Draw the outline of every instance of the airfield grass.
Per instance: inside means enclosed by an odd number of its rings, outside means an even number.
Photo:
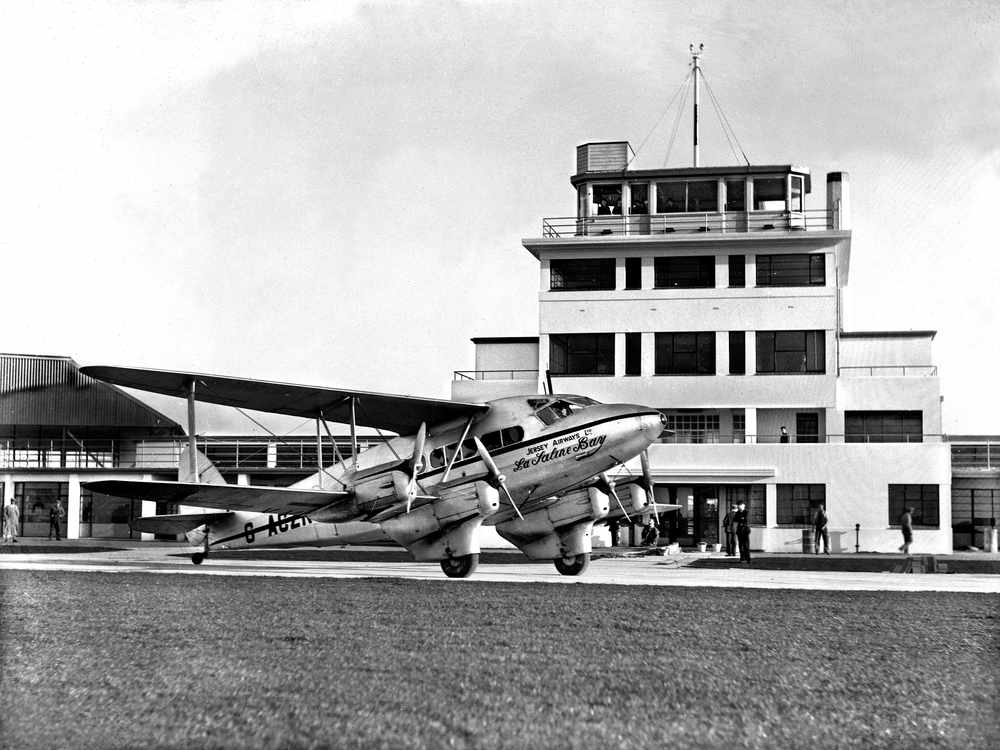
[[[379,580],[281,579],[5,571],[0,579],[0,746],[12,748],[238,747],[535,748],[588,747],[774,748],[877,747],[996,747],[1000,732],[1000,598],[991,595],[830,592]]]

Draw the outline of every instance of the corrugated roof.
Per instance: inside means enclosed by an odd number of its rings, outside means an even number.
[[[120,389],[82,374],[76,362],[63,356],[0,353],[0,425],[121,427],[159,428],[184,433],[179,424]]]

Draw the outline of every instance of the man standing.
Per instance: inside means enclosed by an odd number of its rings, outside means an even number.
[[[913,508],[906,508],[900,518],[900,526],[903,538],[903,545],[898,549],[904,554],[908,554],[910,546],[912,542],[912,516]]]
[[[827,527],[827,516],[825,512],[825,506],[821,503],[818,507],[813,520],[815,532],[814,537],[814,550],[817,555],[820,551],[820,542],[822,539],[823,545],[824,553],[829,555],[829,537]]]
[[[735,516],[736,534],[739,546],[740,560],[749,564],[751,562],[750,553],[750,546],[749,542],[750,530],[748,519],[748,513],[745,502],[740,502]]]
[[[54,530],[56,540],[61,540],[61,532],[60,525],[65,513],[60,500],[57,500],[55,506],[49,510],[49,537],[50,541]]]
[[[19,510],[13,497],[7,506],[3,507],[3,515],[2,519],[3,525],[3,541],[6,542],[18,543],[17,536],[19,528]]]
[[[736,532],[735,518],[736,512],[736,505],[730,504],[729,509],[722,522],[725,535],[725,542],[726,556],[729,557],[735,556]]]

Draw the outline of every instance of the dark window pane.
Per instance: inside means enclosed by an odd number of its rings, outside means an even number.
[[[550,334],[550,369],[552,374],[571,375],[614,375],[614,334],[608,333],[599,334]]]
[[[803,254],[763,255],[756,256],[756,285],[760,287],[783,286],[825,286],[825,258],[823,254]]]
[[[621,215],[621,199],[622,189],[621,185],[594,185],[593,190],[594,203],[597,207],[596,211],[597,215]]]
[[[625,375],[633,376],[637,376],[641,374],[641,333],[625,333]]]
[[[659,375],[715,375],[715,332],[698,332],[696,333],[655,333],[655,372]]]
[[[745,180],[726,180],[726,198],[725,211],[740,212],[745,211],[746,204],[745,199]]]
[[[654,259],[654,283],[656,288],[711,288],[715,286],[715,260],[713,256],[681,256],[679,257],[659,257]]]
[[[773,373],[800,373],[819,374],[825,372],[825,331],[757,331],[756,338],[757,372],[762,374]]]
[[[754,196],[754,210],[785,210],[785,178],[755,178],[753,182]]]
[[[810,526],[817,506],[826,502],[825,493],[825,484],[777,484],[777,524]]]
[[[649,213],[648,196],[648,184],[634,184],[630,186],[631,200],[630,213],[634,215],[644,215]]]
[[[729,373],[735,375],[742,375],[746,373],[745,360],[745,332],[741,331],[729,331]]]
[[[610,258],[593,259],[551,260],[550,265],[550,289],[563,291],[580,290],[615,290],[615,258]]]
[[[900,517],[907,508],[912,508],[912,525],[917,526],[939,527],[940,523],[939,512],[939,486],[933,484],[919,485],[905,485],[889,484],[889,525],[900,526]]]
[[[922,411],[845,411],[845,442],[875,442],[880,443],[903,442],[923,442]]]
[[[729,287],[745,287],[746,279],[746,272],[745,255],[728,255],[729,275]]]
[[[699,181],[688,183],[687,212],[714,212],[718,210],[718,187],[716,181]]]
[[[667,182],[665,183],[657,183],[656,187],[657,201],[657,213],[681,213],[685,211],[686,197],[686,187],[684,182]]]
[[[638,257],[629,257],[625,259],[625,288],[631,290],[641,288],[641,271],[642,259]]]

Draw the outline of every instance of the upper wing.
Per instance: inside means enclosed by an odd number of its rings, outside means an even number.
[[[401,434],[415,433],[422,422],[432,424],[482,413],[489,409],[487,405],[446,400],[299,385],[193,373],[101,366],[81,367],[81,372],[96,379],[121,386],[184,398],[189,395],[192,381],[197,400],[229,406],[288,415],[312,418],[322,417],[328,421],[351,423],[351,400],[355,400],[355,421],[358,425],[386,429]]]
[[[229,485],[213,485],[183,482],[118,480],[101,481],[82,483],[85,488],[108,495],[161,502],[172,502],[196,507],[217,508],[223,510],[238,510],[262,513],[305,514],[325,507],[339,500],[343,501],[343,521],[360,517],[354,507],[350,493],[341,491],[294,488]]]

